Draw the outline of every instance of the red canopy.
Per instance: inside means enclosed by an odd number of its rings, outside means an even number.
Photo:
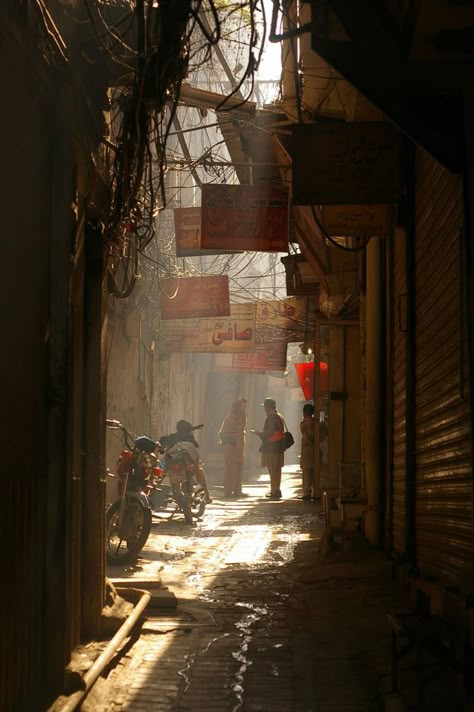
[[[314,362],[310,363],[299,363],[295,364],[296,371],[306,400],[312,400],[314,397]],[[324,362],[319,362],[320,388],[320,392],[323,393],[328,392],[328,364]]]

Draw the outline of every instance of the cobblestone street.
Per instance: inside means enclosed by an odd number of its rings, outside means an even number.
[[[222,500],[217,487],[213,488],[214,503],[208,507],[202,520],[190,528],[180,517],[157,524],[136,568],[108,570],[116,586],[123,586],[127,578],[137,588],[149,588],[159,582],[177,596],[176,609],[151,608],[137,640],[129,641],[108,671],[107,679],[100,679],[81,708],[93,712],[145,711],[270,712],[365,712],[382,709],[383,692],[389,689],[390,636],[383,617],[398,598],[390,579],[390,568],[380,555],[370,551],[363,563],[319,563],[319,549],[324,529],[319,504],[299,501],[300,474],[286,471],[283,484],[283,501],[266,501],[267,479],[265,475],[245,487],[247,497],[239,500]]]

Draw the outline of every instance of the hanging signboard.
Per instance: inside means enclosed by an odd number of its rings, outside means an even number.
[[[263,325],[285,329],[299,330],[304,331],[306,319],[306,300],[303,298],[290,297],[285,299],[269,301],[259,301],[257,304],[257,326]]]
[[[289,197],[287,191],[272,186],[246,185],[204,184],[202,191],[201,248],[205,249],[258,251],[271,252],[288,252],[289,219]]]
[[[321,218],[322,224],[327,233],[332,236],[350,236],[359,237],[386,236],[392,233],[394,208],[390,205],[364,205],[323,205],[321,211]]]
[[[218,371],[230,372],[234,373],[237,371],[246,373],[265,375],[265,369],[256,369],[258,368],[248,366],[248,361],[242,362],[237,366],[233,367],[233,360],[234,354],[216,354],[214,368]],[[252,356],[256,354],[247,354],[247,356]]]
[[[334,121],[332,122],[295,125],[292,138],[292,201],[294,205],[389,204],[396,203],[400,193],[400,133],[388,122],[350,123]]]
[[[255,306],[251,304],[230,304],[230,316],[224,317],[198,319],[194,321],[189,319],[171,320],[164,320],[160,321],[159,344],[159,350],[166,353],[183,352],[230,353],[251,352],[255,351]]]
[[[282,343],[298,343],[304,341],[304,332],[286,328],[262,325],[257,323],[256,336],[256,345],[266,345]]]
[[[309,363],[298,363],[294,364],[300,383],[304,395],[307,400],[312,400],[314,397],[314,362]],[[319,362],[320,386],[320,393],[328,393],[328,364],[324,362]]]
[[[244,353],[234,354],[232,358],[232,365],[233,369],[243,370],[262,370],[285,371],[287,366],[287,347],[286,343],[275,344],[270,347],[267,345],[257,345],[254,353]]]
[[[203,317],[226,316],[230,315],[229,288],[229,282],[227,274],[219,276],[177,277],[161,279],[161,319],[165,320]]]
[[[225,253],[234,253],[234,250],[205,250],[201,249],[201,207],[189,207],[185,208],[174,208],[174,215],[176,255],[178,257],[214,255]]]

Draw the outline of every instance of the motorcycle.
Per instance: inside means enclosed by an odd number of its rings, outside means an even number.
[[[117,461],[117,471],[118,485],[117,489],[119,498],[108,507],[106,513],[106,557],[109,564],[123,564],[135,559],[144,546],[150,534],[152,522],[152,504],[149,496],[151,491],[163,477],[163,470],[159,467],[155,450],[159,447],[159,443],[145,436],[134,438],[131,434],[119,421],[107,420],[106,424],[109,429],[121,430],[125,446]]]
[[[177,441],[175,435],[160,437],[160,447],[159,451],[163,456],[158,463],[163,472],[163,477],[160,482],[160,486],[154,489],[152,499],[155,511],[169,511],[167,506],[174,503],[175,507],[170,518],[177,512],[183,513],[186,523],[192,524],[194,518],[202,517],[206,507],[206,493],[204,488],[199,482],[197,477],[200,467],[199,454],[197,449],[192,443]],[[164,484],[163,479],[168,474],[169,486]],[[193,430],[203,427],[203,425],[194,426]]]

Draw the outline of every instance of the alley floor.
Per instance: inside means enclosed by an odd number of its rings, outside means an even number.
[[[390,634],[385,615],[405,603],[393,580],[390,562],[380,553],[369,548],[360,538],[350,545],[320,556],[324,527],[320,504],[300,501],[300,475],[289,467],[283,477],[281,502],[266,500],[268,476],[258,476],[244,487],[246,498],[224,501],[220,487],[211,488],[214,502],[208,506],[202,520],[189,527],[180,516],[154,524],[149,541],[135,567],[109,569],[108,575],[117,586],[129,585],[160,592],[166,605],[166,590],[176,597],[176,607],[150,607],[138,634],[124,645],[85,700],[81,709],[86,712],[355,712],[405,709],[396,698],[390,698]]]

